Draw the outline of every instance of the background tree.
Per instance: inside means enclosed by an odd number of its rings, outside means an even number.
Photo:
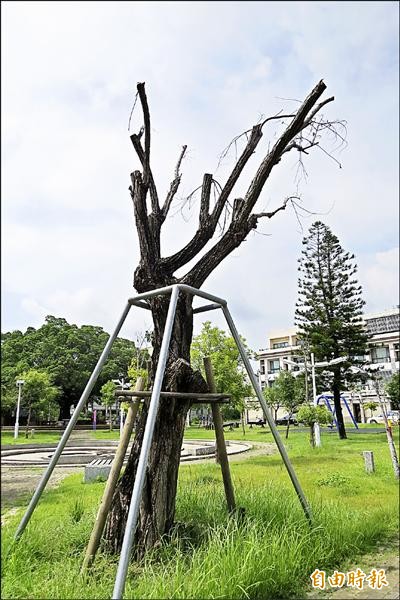
[[[59,393],[58,388],[52,384],[51,376],[46,371],[42,371],[35,369],[29,369],[21,374],[18,378],[24,380],[23,392],[21,396],[21,405],[27,409],[27,420],[25,433],[25,437],[28,437],[28,434],[32,413],[39,417],[47,414],[51,406],[55,401]]]
[[[385,387],[385,391],[389,398],[391,403],[392,410],[400,410],[400,372],[396,372],[398,373],[394,373]]]
[[[295,111],[285,114],[281,112],[265,119],[234,139],[224,153],[225,158],[232,147],[239,148],[239,155],[230,174],[224,183],[217,182],[211,173],[204,174],[199,191],[199,210],[198,227],[192,238],[180,249],[169,256],[161,256],[161,232],[181,182],[181,164],[186,152],[186,145],[182,148],[166,198],[161,199],[151,167],[151,140],[152,130],[150,112],[144,83],[137,84],[137,93],[143,114],[144,127],[130,137],[141,167],[132,172],[130,189],[140,250],[140,260],[134,275],[134,287],[140,293],[181,282],[199,289],[222,261],[243,242],[251,231],[257,228],[260,219],[273,217],[290,204],[298,208],[298,196],[289,196],[268,212],[256,212],[256,204],[273,169],[291,153],[297,153],[301,159],[313,148],[321,149],[322,133],[335,131],[334,123],[323,118],[321,111],[334,98],[320,99],[327,86],[321,80]],[[153,546],[163,534],[170,530],[174,522],[176,489],[181,447],[189,401],[161,399],[146,475],[135,540],[138,554]],[[193,332],[192,296],[183,293],[179,298],[163,385],[164,390],[180,392],[205,391],[207,387],[203,377],[190,366],[190,348]],[[149,401],[144,403],[131,452],[124,474],[115,492],[105,535],[110,547],[118,550],[121,546],[127,514],[148,412]],[[155,296],[147,300],[154,324],[152,366],[152,379],[158,360],[169,303],[168,296]],[[280,129],[260,160],[257,168],[242,197],[233,196],[235,187],[263,137],[264,127],[274,125]],[[212,242],[216,232],[219,238]]]
[[[312,447],[315,447],[315,431],[314,426],[317,422],[320,425],[326,424],[330,424],[333,419],[332,413],[324,406],[303,405],[299,409],[297,416],[299,423],[302,423],[310,428],[310,443]]]
[[[116,401],[115,393],[116,387],[115,383],[111,379],[102,385],[100,392],[101,402],[105,407],[109,409],[109,426],[110,432],[113,428],[112,419],[112,407],[115,405]]]
[[[220,328],[212,326],[210,321],[203,323],[201,333],[194,337],[191,348],[191,363],[193,368],[200,371],[205,377],[203,361],[204,357],[210,357],[213,369],[217,392],[229,394],[231,398],[230,404],[221,406],[221,411],[224,418],[242,418],[243,423],[243,415],[246,405],[245,400],[251,393],[251,386],[241,363],[239,351],[233,338]],[[250,357],[252,352],[247,348],[246,341],[241,338]]]
[[[299,263],[300,278],[295,320],[300,332],[300,337],[306,340],[317,361],[328,360],[341,357],[350,357],[351,360],[328,368],[333,374],[332,389],[340,439],[346,437],[340,397],[343,381],[342,373],[349,367],[354,357],[364,355],[367,339],[362,322],[362,309],[364,302],[361,297],[361,288],[354,277],[357,270],[353,255],[343,250],[337,238],[323,222],[317,221],[311,227],[308,235],[303,240],[304,247]]]
[[[378,403],[373,401],[369,401],[364,404],[365,408],[370,410],[370,415],[372,419],[373,413],[377,408],[378,406]]]
[[[285,438],[288,439],[290,423],[290,419],[301,404],[302,404],[306,401],[304,383],[296,378],[290,371],[281,371],[275,381],[273,386],[274,394],[279,399],[281,406],[287,410],[288,414],[288,419]]]
[[[60,391],[58,399],[60,407],[59,419],[70,419],[70,405],[76,404],[89,378],[109,336],[101,327],[89,325],[78,326],[69,324],[65,319],[47,316],[43,325],[38,329],[29,326],[25,333],[15,331],[2,334],[2,385],[13,393],[15,386],[15,377],[23,371],[33,368],[47,371]],[[117,377],[120,372],[126,373],[133,356],[137,354],[135,343],[127,339],[117,338],[93,391],[93,395],[98,395],[103,384],[110,379]]]
[[[263,394],[267,404],[274,412],[274,421],[278,420],[277,419],[277,415],[278,411],[281,406],[281,399],[276,390],[274,385],[270,387],[266,386],[263,390]]]

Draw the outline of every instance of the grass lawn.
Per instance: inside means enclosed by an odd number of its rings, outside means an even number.
[[[311,450],[307,433],[293,430],[285,443],[299,479],[312,506],[315,521],[312,528],[308,527],[279,455],[230,459],[238,506],[246,510],[244,520],[227,516],[219,466],[212,462],[181,464],[177,504],[177,526],[171,538],[167,539],[140,564],[131,563],[124,598],[221,598],[254,599],[303,598],[311,574],[315,568],[333,570],[358,555],[372,550],[376,544],[392,537],[398,528],[398,486],[394,478],[385,434],[350,434],[348,440],[340,441],[335,434],[322,434],[322,448]],[[88,542],[104,483],[83,484],[81,473],[66,478],[58,488],[45,492],[24,535],[16,546],[11,546],[12,535],[23,511],[10,517],[2,531],[2,598],[22,599],[27,598],[111,598],[118,558],[99,553],[92,573],[84,579],[79,573],[85,547]],[[365,474],[361,450],[374,450],[376,474]],[[272,442],[271,434],[256,428],[247,431],[245,439],[251,442]],[[184,437],[213,439],[213,431],[191,428]],[[226,439],[242,439],[241,429],[226,433]],[[97,437],[109,432],[92,432]]]
[[[26,438],[24,432],[20,430],[18,438],[14,440],[14,433],[1,431],[1,445],[16,445],[21,444],[44,443],[57,443],[60,439],[62,432],[44,432],[40,431],[36,432],[33,438],[30,437]]]

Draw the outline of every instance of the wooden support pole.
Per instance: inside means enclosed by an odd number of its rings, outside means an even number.
[[[234,491],[230,471],[223,429],[223,425],[221,413],[218,404],[212,403],[211,405],[215,431],[218,461],[219,461],[221,468],[225,492],[227,504],[229,512],[233,512],[235,509],[235,502]],[[216,388],[210,357],[204,357],[204,364],[207,382],[211,393],[216,393]]]
[[[113,496],[123,463],[133,429],[137,412],[140,404],[140,398],[135,398],[129,407],[121,438],[120,439],[107,481],[100,506],[97,514],[96,519],[86,551],[81,570],[81,574],[92,564],[99,545]],[[135,388],[137,392],[143,390],[144,381],[142,377],[139,377]]]
[[[374,456],[372,451],[363,451],[363,455],[365,463],[365,469],[367,473],[373,473],[375,470],[374,460]]]

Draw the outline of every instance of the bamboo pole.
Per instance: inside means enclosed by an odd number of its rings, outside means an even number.
[[[123,430],[111,468],[104,491],[102,499],[85,555],[81,570],[81,574],[92,564],[99,545],[113,496],[123,463],[133,429],[136,416],[140,402],[140,398],[134,398],[128,410],[126,419]],[[139,377],[136,384],[135,391],[142,391],[144,382],[143,378]]]
[[[229,512],[233,512],[235,509],[235,502],[234,491],[230,473],[229,464],[224,436],[222,418],[219,406],[215,403],[212,403],[211,406],[215,430],[218,460],[220,464],[221,468],[227,504]],[[204,364],[207,382],[211,393],[216,393],[216,387],[210,357],[204,357]]]

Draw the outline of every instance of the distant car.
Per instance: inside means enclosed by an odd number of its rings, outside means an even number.
[[[398,424],[400,419],[399,416],[400,415],[399,411],[389,411],[388,410],[387,415],[388,420],[392,421],[393,423]],[[367,423],[376,424],[380,423],[384,423],[384,418],[383,414],[379,414],[381,415],[371,417],[367,419]]]
[[[282,417],[277,419],[276,419],[275,423],[277,424],[275,425],[287,425],[289,420],[289,424],[297,426],[298,424],[298,422],[294,415],[289,415],[287,414]]]

